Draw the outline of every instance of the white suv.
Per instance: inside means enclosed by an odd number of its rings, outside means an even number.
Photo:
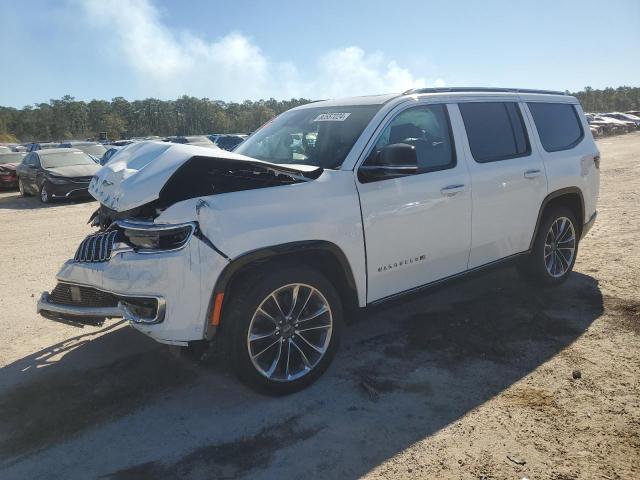
[[[233,153],[180,144],[145,142],[124,147],[93,179],[89,191],[101,203],[92,220],[100,231],[87,237],[57,275],[58,285],[40,298],[37,310],[48,318],[74,323],[101,323],[105,318],[124,317],[137,329],[161,342],[201,350],[218,337],[215,346],[224,348],[241,378],[254,386],[280,393],[299,389],[320,377],[336,352],[344,321],[357,309],[385,301],[497,263],[517,259],[520,271],[542,285],[557,285],[567,278],[575,262],[579,241],[594,223],[599,185],[599,154],[578,100],[558,92],[505,89],[415,89],[399,95],[381,95],[311,103],[283,113],[250,136]]]

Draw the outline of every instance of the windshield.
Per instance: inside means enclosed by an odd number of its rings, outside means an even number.
[[[53,153],[40,156],[41,161],[43,168],[55,168],[76,165],[87,165],[85,164],[95,165],[95,162],[85,153],[81,151],[71,151],[67,152]]]
[[[26,154],[22,153],[6,153],[8,154],[4,154],[0,155],[0,164],[15,163],[20,163]]]
[[[73,145],[73,147],[82,151],[88,154],[93,155],[97,157],[101,157],[106,151],[106,149],[103,145],[99,144],[88,144],[84,145],[81,144],[77,145]]]
[[[272,163],[313,165],[331,169],[339,168],[356,141],[372,118],[382,106],[381,104],[368,105],[307,108],[285,112],[264,126],[235,149],[236,153]]]

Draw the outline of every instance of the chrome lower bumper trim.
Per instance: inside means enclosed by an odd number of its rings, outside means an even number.
[[[39,314],[43,311],[75,316],[96,317],[119,318],[125,317],[123,311],[120,306],[116,307],[85,307],[68,305],[56,304],[50,301],[48,292],[43,292],[37,303],[37,313]]]
[[[154,297],[157,301],[157,310],[154,318],[146,318],[135,314],[123,301],[119,301],[116,307],[86,307],[53,303],[50,299],[48,292],[43,292],[37,303],[37,313],[42,314],[48,312],[56,314],[60,316],[68,316],[72,321],[73,317],[118,318],[123,318],[128,321],[138,324],[154,324],[162,322],[164,320],[166,309],[166,303],[164,299],[160,297]],[[153,298],[151,297],[145,297],[129,296],[126,298]]]

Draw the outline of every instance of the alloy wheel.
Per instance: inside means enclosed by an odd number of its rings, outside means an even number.
[[[320,291],[312,286],[300,283],[294,283],[279,288],[270,293],[259,305],[250,322],[247,335],[247,349],[254,368],[262,375],[272,381],[281,382],[289,382],[299,379],[313,370],[326,354],[330,343],[333,327],[333,315],[328,301]]]
[[[46,189],[46,185],[43,185],[40,192],[40,197],[42,202],[44,203],[48,203],[49,199],[48,191]]]
[[[546,270],[552,277],[557,278],[561,277],[571,268],[574,258],[576,247],[576,236],[574,227],[570,219],[564,216],[556,219],[552,224],[545,238],[544,251],[544,259]]]

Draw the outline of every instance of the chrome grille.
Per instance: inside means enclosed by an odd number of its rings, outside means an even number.
[[[74,261],[79,262],[104,262],[110,259],[114,244],[116,243],[119,231],[115,230],[108,231],[94,234],[88,236],[83,240],[78,248],[74,257]]]
[[[86,184],[90,183],[90,182],[93,177],[91,176],[84,176],[82,177],[76,177],[70,178],[70,181],[74,183],[82,183],[80,184],[88,183]]]

